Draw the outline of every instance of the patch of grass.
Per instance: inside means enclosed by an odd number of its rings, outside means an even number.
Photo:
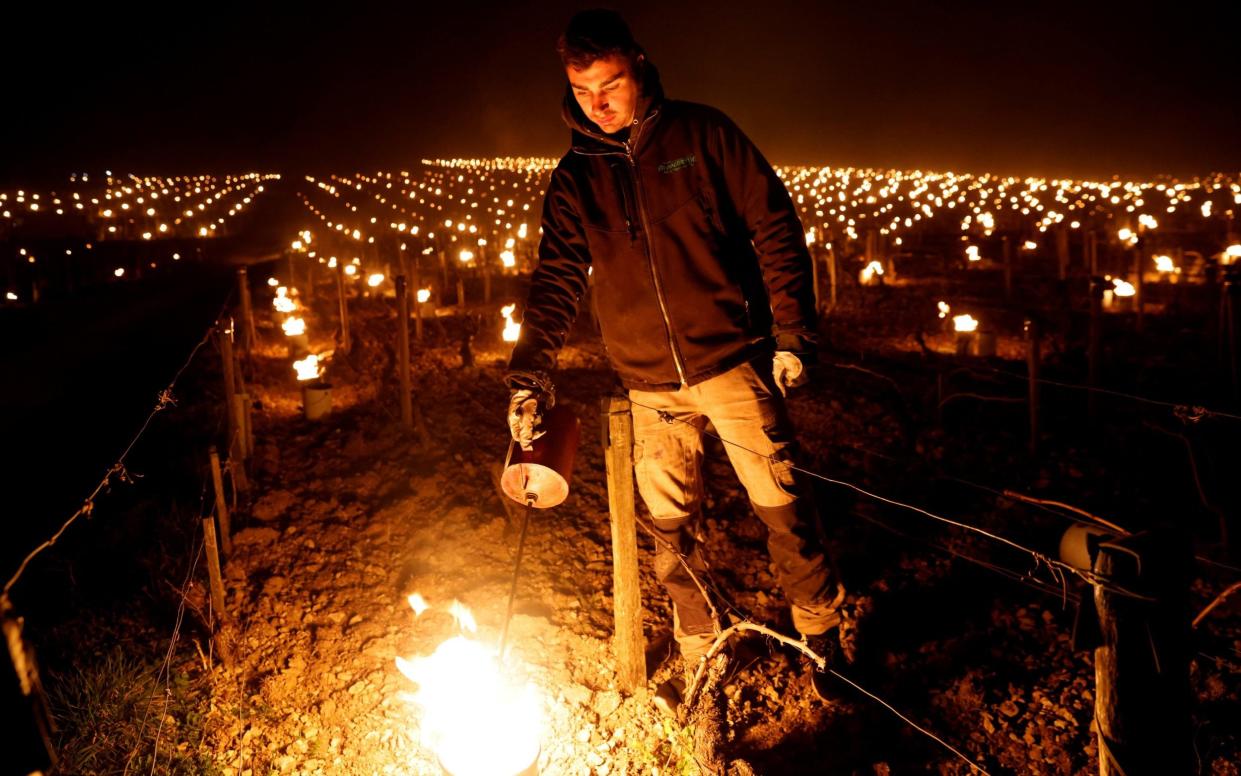
[[[59,772],[88,776],[96,774],[210,774],[219,772],[202,748],[205,700],[202,688],[174,665],[171,681],[156,683],[160,665],[139,659],[119,647],[94,660],[60,673],[50,673],[46,682],[50,705],[58,730]]]

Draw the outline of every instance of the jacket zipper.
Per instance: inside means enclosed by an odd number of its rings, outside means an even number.
[[[645,121],[638,124],[634,137],[625,142],[625,151],[634,179],[634,192],[643,229],[643,234],[648,262],[657,298],[667,333],[670,350],[681,385],[687,385],[686,374],[673,331],[660,277],[653,256],[653,247],[649,225],[646,216],[641,189],[641,183],[633,153]]]

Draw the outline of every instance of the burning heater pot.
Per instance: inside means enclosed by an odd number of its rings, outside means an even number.
[[[330,415],[332,404],[331,385],[322,380],[322,369],[317,355],[311,354],[300,360],[295,361],[293,365],[297,373],[297,379],[302,385],[304,418],[314,422]]]

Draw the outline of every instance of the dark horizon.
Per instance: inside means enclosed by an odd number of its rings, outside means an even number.
[[[979,3],[882,2],[861,7],[803,9],[794,3],[662,5],[644,2],[617,5],[660,70],[668,96],[714,105],[732,116],[774,163],[935,170],[1045,177],[1190,176],[1241,170],[1241,102],[1233,97],[1239,9],[1093,5],[1085,10],[1064,2],[998,10]],[[552,45],[572,11],[596,4],[561,1],[494,8],[466,2],[427,11],[365,9],[343,18],[227,8],[174,24],[157,10],[77,11],[71,20],[25,17],[12,26],[24,34],[5,54],[10,110],[2,132],[7,155],[0,181],[10,186],[66,179],[75,171],[173,175],[277,170],[289,174],[410,169],[422,158],[563,155],[569,135],[558,114],[565,81]]]

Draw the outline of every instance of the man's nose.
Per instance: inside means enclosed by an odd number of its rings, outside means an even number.
[[[606,112],[608,107],[608,102],[606,97],[601,96],[593,100],[593,110],[596,114],[600,114]]]

